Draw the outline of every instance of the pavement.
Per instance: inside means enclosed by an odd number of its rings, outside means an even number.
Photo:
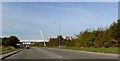
[[[23,50],[21,49],[8,53],[0,55],[0,59],[5,59],[5,58],[10,56]]]

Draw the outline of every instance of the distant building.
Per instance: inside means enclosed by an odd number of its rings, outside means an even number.
[[[67,41],[68,40],[72,40],[72,36],[66,36]]]

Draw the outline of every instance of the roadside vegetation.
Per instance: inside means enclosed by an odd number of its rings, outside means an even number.
[[[48,43],[47,44],[48,47],[55,47],[59,45],[59,40],[60,38],[60,43],[61,47],[66,49],[81,50],[90,51],[101,52],[114,53],[118,53],[119,49],[118,49],[120,46],[120,20],[117,20],[117,21],[111,24],[112,25],[107,28],[90,29],[88,29],[84,30],[86,31],[81,32],[73,38],[69,39],[61,37],[63,36],[61,35],[57,36],[59,37],[54,38],[50,38]],[[75,48],[72,48],[73,47]]]
[[[0,54],[4,54],[17,50],[16,48],[12,47],[1,47],[0,50]]]
[[[12,36],[8,37],[0,38],[0,54],[3,54],[11,52],[16,50],[20,47],[16,45],[18,44],[16,43],[20,43],[18,38],[15,36]]]
[[[118,48],[92,48],[94,47],[84,48],[72,47],[62,47],[62,49],[74,50],[85,51],[95,52],[108,53],[116,54],[120,53],[118,50]]]

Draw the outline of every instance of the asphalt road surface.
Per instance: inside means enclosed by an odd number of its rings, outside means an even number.
[[[20,52],[15,54],[11,56],[6,58],[7,59],[117,59],[118,57],[117,56],[107,55],[98,54],[88,53],[75,51],[62,49],[52,48],[41,48],[33,47],[29,49],[25,49],[21,51]]]

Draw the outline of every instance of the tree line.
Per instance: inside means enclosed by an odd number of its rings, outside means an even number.
[[[18,48],[17,43],[21,43],[19,42],[20,40],[15,36],[9,36],[11,37],[6,37],[0,38],[1,46],[9,46],[17,48],[17,46]]]
[[[60,35],[56,38],[50,38],[48,43],[46,44],[49,46],[58,46],[59,44],[59,38],[60,40],[60,44],[61,46],[70,47],[95,47],[95,48],[99,47],[103,47],[107,48],[112,47],[120,47],[119,42],[120,44],[120,19],[118,20],[117,21],[117,22],[112,23],[111,26],[110,25],[107,29],[99,28],[96,30],[86,29],[85,31],[81,32],[79,32],[81,33],[75,36],[77,37],[70,39],[72,40],[68,40],[62,37],[62,35]]]

